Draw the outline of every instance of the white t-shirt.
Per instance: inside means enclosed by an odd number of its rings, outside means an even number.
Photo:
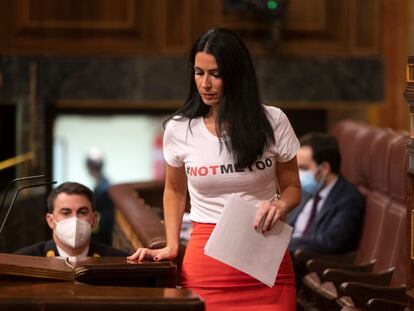
[[[252,166],[239,170],[235,168],[234,162],[225,145],[219,138],[211,133],[206,127],[202,117],[193,119],[189,129],[187,117],[180,120],[171,119],[168,123],[164,134],[163,151],[166,162],[173,167],[180,167],[184,165],[188,181],[188,188],[191,206],[190,220],[203,223],[217,223],[224,205],[228,198],[233,193],[254,204],[264,200],[269,200],[275,195],[277,187],[276,170],[276,161],[285,162],[291,160],[296,154],[300,146],[297,138],[285,114],[277,107],[264,106],[275,134],[275,144],[271,145]]]

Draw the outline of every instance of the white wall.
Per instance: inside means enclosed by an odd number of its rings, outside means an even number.
[[[111,183],[142,181],[153,179],[153,168],[152,159],[154,136],[162,133],[162,118],[149,116],[93,116],[71,115],[60,115],[54,124],[53,171],[53,177],[59,184],[65,181],[76,181],[93,188],[93,180],[88,174],[85,163],[87,153],[92,145],[101,149],[105,160],[104,171]]]

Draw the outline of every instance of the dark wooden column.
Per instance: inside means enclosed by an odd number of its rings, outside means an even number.
[[[414,56],[408,57],[407,73],[406,77],[407,83],[404,95],[409,107],[410,117],[410,141],[407,145],[407,148],[409,156],[408,178],[407,201],[407,242],[407,278],[406,282],[409,301],[410,310],[413,310],[414,306],[414,194],[414,139],[413,135],[414,131]]]

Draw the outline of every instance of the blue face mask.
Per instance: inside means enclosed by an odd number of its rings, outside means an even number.
[[[318,182],[315,178],[315,174],[312,172],[308,170],[299,170],[299,176],[301,184],[302,190],[303,191],[310,194],[315,194],[321,187],[323,183],[323,181]]]

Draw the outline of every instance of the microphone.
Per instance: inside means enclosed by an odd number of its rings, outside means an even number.
[[[0,215],[3,208],[4,203],[8,193],[10,186],[15,183],[18,182],[22,181],[27,180],[37,179],[45,177],[45,175],[33,175],[35,176],[30,176],[18,178],[12,180],[7,184],[5,192],[3,196],[2,202],[0,206]]]
[[[50,182],[46,182],[34,184],[23,186],[17,189],[15,193],[2,223],[0,227],[0,236],[2,232],[12,207],[13,206],[19,192],[22,190],[29,188],[45,186],[55,184],[58,182],[56,181],[48,181]],[[44,175],[40,175],[38,176],[34,176],[28,177],[18,178],[12,181],[12,182],[20,180],[25,180],[29,179],[40,178],[39,176],[44,177]]]

